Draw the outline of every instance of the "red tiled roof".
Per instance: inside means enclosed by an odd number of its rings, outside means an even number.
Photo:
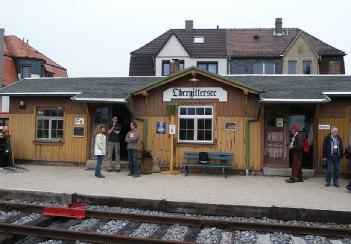
[[[66,69],[49,58],[40,52],[35,49],[25,42],[16,36],[12,35],[10,36],[5,36],[4,39],[4,45],[3,49],[4,51],[4,55],[16,58],[21,57],[31,58],[36,59],[42,60],[44,61],[46,65],[50,66],[51,68],[49,72],[57,74],[61,74],[61,76],[66,77],[67,77],[67,73]]]
[[[306,32],[303,31],[297,28],[283,28],[284,35],[281,36],[273,35],[274,29],[272,28],[268,28],[266,29],[227,29],[227,35],[228,55],[235,57],[246,57],[250,56],[263,57],[277,57],[283,54],[299,33],[300,34],[307,39],[307,40],[319,55],[346,55],[343,51],[337,49],[329,45]]]
[[[277,57],[283,54],[287,48],[294,39],[298,32],[296,29],[288,29],[288,35],[281,36],[277,36],[273,35],[273,29],[227,29],[227,40],[228,56],[239,57],[246,57],[250,56],[261,57]],[[287,32],[287,29],[283,30]]]

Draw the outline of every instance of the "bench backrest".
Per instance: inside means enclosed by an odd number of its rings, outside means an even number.
[[[233,158],[233,153],[229,153],[215,152],[208,152],[209,159],[212,160],[222,160],[231,161]],[[199,159],[199,152],[184,152],[184,158],[187,159]]]

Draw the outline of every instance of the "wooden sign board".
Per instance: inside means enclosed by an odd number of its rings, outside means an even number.
[[[330,130],[330,125],[324,124],[319,124],[318,127],[319,130]]]

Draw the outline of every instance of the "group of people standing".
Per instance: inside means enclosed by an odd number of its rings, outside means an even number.
[[[340,171],[340,162],[344,155],[344,151],[342,138],[338,134],[338,127],[332,126],[328,135],[323,139],[322,156],[323,160],[325,160],[326,166],[325,186],[328,187],[332,184],[336,187],[340,187],[339,181]],[[295,125],[291,127],[291,137],[290,142],[288,145],[292,163],[292,176],[285,181],[288,183],[303,182],[302,168],[302,164],[304,148],[304,135],[300,131],[299,126]],[[351,179],[349,183],[346,187],[351,192]]]
[[[106,178],[101,172],[101,168],[102,162],[106,155],[108,160],[108,172],[117,171],[115,172],[120,172],[121,167],[120,162],[120,135],[122,128],[121,123],[118,123],[118,117],[114,115],[111,122],[108,126],[107,131],[105,126],[103,125],[98,126],[95,133],[96,135],[95,139],[94,154],[97,160],[95,170],[95,176],[99,178]],[[125,142],[127,142],[128,159],[129,163],[128,168],[129,168],[129,172],[128,176],[140,177],[140,167],[137,158],[138,153],[137,146],[139,139],[139,133],[137,130],[137,123],[133,121],[130,124],[130,130],[127,134],[125,138]],[[115,161],[112,160],[113,152],[115,153]]]

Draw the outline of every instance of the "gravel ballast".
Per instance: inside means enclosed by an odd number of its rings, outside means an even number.
[[[187,226],[175,225],[170,226],[170,227],[162,238],[162,240],[182,241],[183,241],[185,236],[189,229],[189,227]]]
[[[125,227],[129,222],[130,221],[112,220],[110,221],[104,225],[100,227],[97,231],[98,233],[107,234],[113,234],[117,233],[117,232]]]
[[[159,225],[150,223],[142,223],[139,227],[130,234],[131,237],[147,237],[153,234],[159,227]]]

